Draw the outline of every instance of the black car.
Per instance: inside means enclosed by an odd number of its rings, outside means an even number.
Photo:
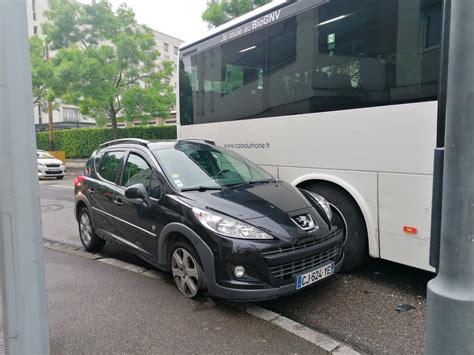
[[[264,300],[292,293],[317,282],[339,271],[343,262],[344,231],[341,227],[331,221],[331,209],[324,198],[276,179],[259,167],[234,152],[217,146],[211,141],[194,139],[154,143],[141,140],[129,139],[109,142],[99,147],[86,164],[83,175],[75,180],[76,215],[82,243],[89,252],[98,251],[107,240],[121,243],[139,256],[160,269],[171,272],[178,288],[185,296],[193,297],[206,288],[210,296],[237,301]]]

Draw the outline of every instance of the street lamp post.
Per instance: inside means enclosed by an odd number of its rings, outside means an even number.
[[[26,4],[25,0],[0,0],[0,172],[0,273],[2,281],[3,321],[5,349],[8,354],[48,354],[50,350],[47,311],[40,211],[39,192],[34,131],[31,73],[29,59]]]
[[[450,0],[449,28],[444,29],[449,32],[445,38],[450,38],[444,46],[449,52],[446,59],[447,71],[446,126],[440,248],[439,263],[439,272],[435,279],[428,283],[427,304],[426,354],[474,354],[474,36],[474,1],[468,0]]]

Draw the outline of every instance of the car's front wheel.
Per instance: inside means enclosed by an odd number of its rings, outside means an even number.
[[[85,249],[90,252],[96,252],[100,250],[105,244],[105,240],[98,237],[95,233],[93,225],[87,208],[83,208],[79,214],[79,233],[81,241]]]
[[[205,280],[205,276],[196,253],[193,247],[187,243],[178,240],[173,246],[170,261],[170,266],[175,283],[181,293],[186,297],[193,298],[197,296],[200,290],[204,288],[206,283]]]

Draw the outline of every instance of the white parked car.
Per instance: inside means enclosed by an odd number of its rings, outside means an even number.
[[[57,159],[49,153],[45,151],[38,150],[37,152],[38,178],[47,177],[54,177],[57,179],[63,179],[66,172],[66,168],[64,164],[61,160]]]

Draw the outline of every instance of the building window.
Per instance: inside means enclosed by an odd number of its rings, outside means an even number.
[[[33,31],[36,36],[38,33],[38,27],[36,26],[34,26],[33,30],[35,31]]]
[[[174,46],[174,54],[177,55],[178,55],[178,51],[179,51],[178,47]]]
[[[79,122],[80,118],[79,111],[79,109],[75,108],[68,108],[64,107],[63,110],[63,121],[66,122]]]
[[[167,52],[169,51],[169,44],[165,42],[164,45],[164,51]]]

